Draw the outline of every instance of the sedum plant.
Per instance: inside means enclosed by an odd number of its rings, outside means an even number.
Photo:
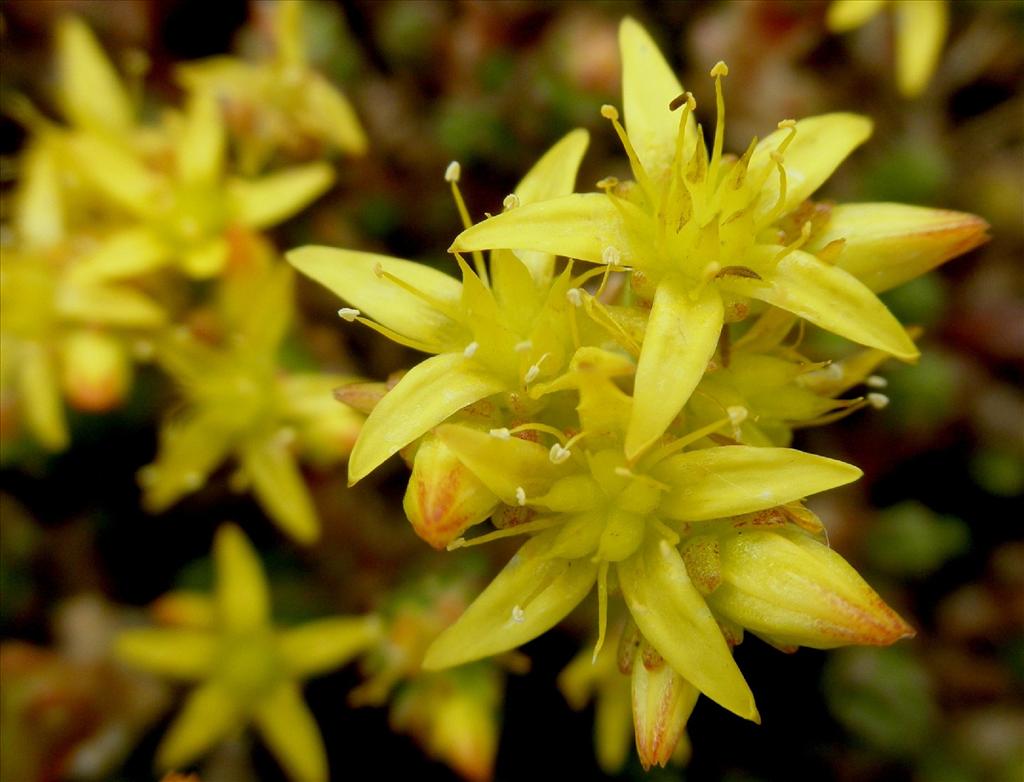
[[[350,481],[358,481],[399,451],[413,467],[404,505],[416,532],[434,546],[454,549],[517,535],[527,540],[486,589],[426,650],[424,668],[440,670],[507,652],[544,633],[596,592],[595,644],[566,670],[562,684],[574,705],[597,695],[601,762],[610,769],[621,764],[622,708],[630,701],[636,745],[645,768],[685,752],[684,726],[700,693],[745,719],[760,720],[754,698],[731,653],[748,632],[783,650],[890,644],[915,632],[828,544],[824,527],[803,498],[857,480],[858,468],[789,447],[794,427],[823,424],[866,406],[885,406],[875,369],[890,358],[913,362],[919,354],[910,334],[876,296],[985,241],[986,224],[972,215],[893,204],[830,205],[809,200],[837,166],[871,134],[871,120],[843,112],[782,123],[739,156],[724,153],[724,63],[713,68],[718,120],[709,150],[695,107],[643,27],[627,18],[620,27],[625,123],[612,105],[602,109],[625,149],[633,179],[602,179],[595,194],[571,192],[587,136],[572,133],[545,155],[504,203],[504,212],[473,225],[459,192],[457,163],[446,173],[466,228],[451,246],[463,281],[402,259],[310,246],[287,254],[293,265],[343,298],[342,319],[362,323],[406,346],[431,354],[389,386],[366,384],[341,389],[338,396],[369,414],[349,461]],[[801,336],[808,325],[826,330],[864,346],[841,361],[817,361],[801,352]],[[490,519],[488,528],[467,537],[466,532]],[[839,398],[864,385],[860,396]]]

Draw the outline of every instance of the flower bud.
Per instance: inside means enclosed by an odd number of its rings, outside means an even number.
[[[78,410],[89,412],[100,412],[112,409],[120,403],[127,392],[131,377],[131,370],[128,356],[122,344],[110,335],[89,331],[79,331],[70,335],[63,344],[62,386],[69,403]]]
[[[885,603],[843,558],[811,536],[799,530],[774,528],[770,530],[734,530],[720,537],[718,551],[721,582],[706,598],[713,611],[781,647],[801,646],[829,648],[852,644],[887,645],[914,634],[914,630]]]
[[[654,765],[664,767],[671,758],[685,730],[686,723],[697,701],[700,692],[664,661],[645,639],[641,644],[640,654],[632,666],[632,698],[636,743],[639,756],[645,771]]]
[[[452,450],[433,434],[428,434],[422,440],[416,453],[403,504],[406,514],[418,535],[436,549],[442,549],[469,527],[486,519],[499,503],[499,499],[459,461]]]

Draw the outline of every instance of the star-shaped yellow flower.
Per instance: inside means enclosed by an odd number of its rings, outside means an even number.
[[[625,19],[620,30],[627,134],[612,106],[604,109],[627,151],[635,183],[602,180],[603,194],[578,194],[526,206],[488,219],[464,231],[451,246],[454,252],[504,247],[548,252],[594,262],[632,267],[635,292],[653,302],[636,371],[634,412],[626,437],[626,455],[632,460],[655,442],[690,397],[715,351],[724,322],[744,319],[755,299],[790,312],[832,332],[909,361],[919,354],[901,326],[863,281],[843,268],[841,239],[814,255],[805,248],[816,222],[805,218],[794,238],[786,230],[804,202],[872,131],[868,118],[840,113],[780,123],[779,129],[737,158],[722,155],[724,110],[721,81],[728,71],[722,62],[715,67],[718,120],[711,154],[693,117],[694,98],[684,91],[648,35],[634,20]],[[902,212],[903,253],[909,255],[937,256],[926,238],[914,244],[920,222],[935,222],[932,210]],[[872,212],[891,218],[890,205],[863,205],[860,223],[866,228]],[[961,215],[962,232],[983,233],[984,222]],[[857,220],[846,219],[843,239],[856,244]],[[856,270],[868,277],[879,263]],[[906,265],[919,269],[927,263],[915,260]],[[945,234],[934,244],[949,245]]]
[[[898,88],[907,97],[915,97],[923,91],[938,64],[940,53],[947,34],[949,10],[947,0],[891,0],[896,15],[896,67]],[[827,23],[832,32],[846,32],[864,24],[881,10],[890,0],[834,0],[828,8]]]
[[[573,280],[570,268],[554,277],[554,258],[548,254],[495,252],[491,254],[489,271],[477,257],[474,270],[460,258],[462,282],[422,264],[370,253],[319,247],[304,247],[286,254],[291,264],[353,305],[338,311],[341,318],[362,322],[399,343],[434,355],[412,368],[377,404],[365,423],[349,462],[349,482],[359,481],[391,455],[465,407],[495,394],[513,394],[523,404],[530,404],[527,387],[562,370],[572,354]],[[573,131],[558,143],[535,165],[505,202],[512,212],[530,203],[572,191],[577,169],[589,139],[585,131]],[[457,186],[457,163],[448,170],[460,210],[465,212]]]
[[[303,702],[299,681],[341,666],[377,640],[380,625],[375,617],[343,617],[324,619],[281,631],[272,625],[268,587],[256,552],[241,531],[232,524],[219,528],[214,544],[216,579],[212,627],[144,628],[126,631],[117,639],[116,654],[124,663],[177,680],[198,682],[157,750],[156,764],[162,771],[187,766],[251,720],[290,778],[300,782],[318,782],[328,780],[326,755],[316,722]]]

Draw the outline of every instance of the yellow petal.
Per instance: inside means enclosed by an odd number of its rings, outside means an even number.
[[[553,483],[564,470],[558,469],[549,459],[549,450],[536,443],[513,436],[502,438],[491,435],[487,432],[460,425],[446,425],[437,428],[436,435],[478,479],[508,505],[517,504],[517,489],[522,488],[528,498],[538,497],[548,491]]]
[[[123,341],[106,332],[88,329],[77,329],[66,333],[60,339],[62,363],[62,383],[66,400],[74,408],[81,411],[102,412],[114,409],[123,401],[129,389],[132,377],[131,362],[127,348]]]
[[[240,275],[223,288],[226,316],[245,349],[260,357],[275,353],[292,323],[294,292],[294,273],[291,267],[285,264],[275,264],[267,272],[246,277]]]
[[[320,674],[342,666],[377,640],[381,633],[380,620],[374,616],[360,617],[334,617],[315,621],[280,632],[278,638],[279,649],[291,676],[303,678]]]
[[[334,180],[334,170],[326,163],[316,162],[279,171],[258,179],[246,180],[234,180],[229,183],[228,194],[231,215],[238,222],[250,228],[263,229],[273,226],[300,211],[330,188]]]
[[[734,293],[758,299],[793,313],[827,330],[865,346],[878,348],[906,360],[917,359],[919,352],[902,326],[879,299],[868,288],[849,273],[800,250],[790,252],[769,271],[765,271],[762,279],[731,277],[721,283]],[[760,246],[751,251],[750,260],[765,262],[783,248]]]
[[[27,247],[52,247],[64,237],[64,204],[61,191],[57,162],[52,144],[36,143],[29,146],[22,158],[21,183],[14,206],[14,222],[19,238]]]
[[[826,648],[854,644],[887,645],[915,633],[871,588],[843,558],[808,534],[793,530],[747,530],[740,534],[729,534],[719,539],[721,583],[707,598],[717,612],[755,633],[768,636],[782,644]]]
[[[796,136],[785,151],[783,163],[786,172],[787,188],[782,214],[788,213],[813,194],[832,174],[847,157],[872,134],[873,124],[869,118],[851,113],[832,113],[799,120],[795,124]],[[758,206],[758,214],[763,215],[775,209],[780,193],[780,179],[771,155],[793,131],[783,128],[777,130],[758,143],[748,167],[748,180],[756,183],[765,177]]]
[[[117,145],[93,135],[82,134],[73,138],[68,147],[76,164],[99,191],[128,212],[144,218],[152,212],[156,195],[163,184],[158,176],[151,172],[137,159]]]
[[[172,724],[157,750],[156,763],[161,770],[170,770],[188,765],[240,727],[243,715],[240,706],[227,689],[213,680],[203,684],[189,695],[181,711]]]
[[[278,4],[273,10],[271,27],[276,53],[276,60],[283,69],[297,70],[305,67],[307,60],[302,1]]]
[[[240,465],[252,483],[253,491],[270,518],[284,531],[300,543],[309,544],[319,537],[319,525],[317,515],[303,477],[288,446],[275,433],[267,437],[249,437],[244,440],[239,451]]]
[[[618,577],[624,598],[640,631],[673,669],[711,699],[743,718],[760,721],[752,694],[735,662],[718,625],[697,589],[691,582],[679,553],[665,540],[651,535],[642,549],[634,556],[618,564]]]
[[[837,206],[833,208],[823,231],[812,239],[807,248],[811,252],[817,252],[833,241],[841,239],[846,242],[835,264],[853,275],[875,292],[888,290],[925,273],[945,262],[974,248],[987,241],[988,224],[981,218],[967,213],[891,203],[862,203]]]
[[[65,285],[58,292],[57,307],[62,316],[71,321],[139,329],[152,329],[164,324],[167,319],[163,310],[145,294],[129,286],[97,285]]]
[[[88,27],[76,17],[64,17],[59,24],[57,31],[59,96],[63,112],[72,124],[89,131],[126,132],[131,128],[133,111],[126,91],[113,67]]]
[[[622,62],[623,99],[624,119],[630,140],[645,170],[655,183],[666,180],[673,160],[680,116],[669,109],[669,104],[683,93],[683,88],[655,43],[641,25],[629,16],[620,23],[619,40]],[[698,131],[691,112],[688,116],[683,147],[691,150]]]
[[[631,693],[638,754],[645,771],[655,764],[663,768],[672,757],[699,696],[699,690],[683,678],[670,666],[658,659],[649,669],[646,659],[634,661],[631,677]]]
[[[39,345],[32,343],[26,345],[19,351],[17,377],[19,402],[23,406],[28,428],[43,447],[52,451],[64,450],[70,441],[60,391],[58,372],[51,354]]]
[[[343,150],[354,155],[363,155],[367,148],[367,140],[351,104],[343,94],[320,74],[310,72],[305,75],[301,90],[303,102],[299,111],[302,123],[310,127],[318,128],[323,135]]]
[[[696,301],[692,300],[682,279],[671,275],[661,282],[657,288],[636,372],[633,411],[625,442],[626,456],[631,459],[660,437],[685,404],[702,377],[716,349],[724,319],[723,301],[714,285],[706,285]]]
[[[219,106],[212,93],[204,90],[191,93],[185,114],[183,127],[177,142],[176,157],[179,177],[184,183],[212,185],[217,182],[222,172],[226,140],[225,129]]]
[[[901,93],[908,97],[914,97],[922,92],[936,69],[948,29],[948,5],[946,0],[900,0],[896,5],[896,57],[897,83]]]
[[[522,206],[571,194],[574,188],[578,169],[589,142],[589,133],[584,129],[577,129],[570,132],[548,150],[523,178],[513,191]],[[518,253],[520,260],[526,265],[535,281],[540,285],[547,285],[552,278],[554,258],[551,254],[525,250]],[[493,286],[497,292],[499,288],[496,278]]]
[[[722,446],[683,453],[668,458],[654,469],[653,475],[673,488],[663,497],[659,510],[674,520],[699,521],[736,515],[776,506],[857,480],[863,473],[855,467],[839,461],[791,449],[741,446]]]
[[[436,670],[461,664],[510,650],[539,636],[563,619],[590,591],[596,578],[597,565],[587,560],[553,559],[544,555],[554,529],[534,537],[524,545],[459,619],[442,633],[428,649],[422,666],[427,670]]]
[[[215,662],[219,643],[217,637],[205,631],[185,629],[139,628],[125,631],[118,635],[115,645],[115,655],[121,662],[146,671],[175,679],[190,680],[204,678],[209,675]]]
[[[256,724],[263,739],[289,777],[296,782],[325,782],[328,778],[327,758],[319,728],[312,714],[304,702],[298,686],[292,682],[283,682],[259,704],[254,715]]]
[[[605,249],[612,247],[617,251],[622,265],[630,265],[638,256],[620,212],[607,195],[591,193],[570,195],[534,204],[521,206],[477,224],[459,234],[449,250],[461,252],[490,249],[530,250],[600,263],[605,261]],[[631,223],[642,225],[650,220],[637,206],[623,201],[618,205],[631,219]]]
[[[230,631],[241,632],[260,628],[267,624],[270,616],[270,600],[265,574],[257,553],[244,533],[235,524],[223,524],[216,533],[214,544],[214,555],[216,571],[216,595],[217,607],[221,623]]]
[[[471,338],[468,331],[441,310],[456,311],[461,298],[462,286],[456,279],[422,264],[376,254],[315,246],[307,246],[287,253],[286,258],[295,268],[316,281],[368,316],[401,335],[436,347],[438,351],[463,349]],[[378,274],[377,269],[385,272],[426,295],[418,297],[392,280]],[[435,300],[441,308],[431,305]]]
[[[366,420],[349,461],[349,481],[354,484],[403,447],[439,424],[466,406],[505,389],[505,382],[464,357],[462,353],[447,353],[429,358],[414,367],[383,398]]]
[[[83,258],[80,264],[71,268],[72,279],[89,280],[118,279],[146,274],[162,266],[171,258],[173,251],[156,232],[142,226],[118,230],[102,241],[99,246]]]
[[[883,7],[887,0],[833,0],[828,9],[826,20],[830,31],[841,33],[855,28],[865,23]]]

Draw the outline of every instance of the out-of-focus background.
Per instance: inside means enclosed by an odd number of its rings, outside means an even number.
[[[937,70],[923,94],[909,101],[895,89],[893,13],[885,10],[860,29],[837,36],[825,28],[825,2],[420,2],[310,2],[304,23],[310,61],[349,97],[369,139],[368,153],[356,159],[315,145],[288,151],[298,161],[331,155],[338,177],[327,195],[268,234],[279,251],[311,242],[379,251],[451,268],[444,252],[461,225],[443,175],[449,160],[460,160],[464,195],[473,215],[499,211],[503,197],[544,149],[573,127],[589,128],[592,140],[577,186],[586,191],[603,175],[627,175],[616,139],[598,107],[620,101],[617,24],[626,13],[643,21],[695,96],[705,129],[713,123],[713,63],[728,62],[726,149],[740,151],[783,119],[849,109],[874,118],[874,137],[845,163],[820,195],[837,201],[898,201],[974,212],[991,223],[991,243],[883,297],[902,320],[924,328],[918,365],[885,365],[889,405],[798,436],[800,447],[858,464],[865,478],[816,502],[833,544],[918,630],[918,636],[889,648],[782,654],[753,639],[736,649],[764,722],[747,724],[702,699],[689,723],[690,765],[643,773],[635,759],[623,771],[625,778],[755,780],[1016,780],[1024,765],[1024,389],[1024,2],[969,0],[951,3],[950,32]],[[3,400],[5,454],[0,477],[0,770],[4,782],[58,779],[138,780],[151,778],[154,749],[174,713],[177,689],[121,669],[110,657],[109,638],[167,592],[211,584],[210,540],[221,521],[236,521],[264,557],[280,622],[374,610],[402,599],[429,601],[430,572],[470,579],[501,562],[511,549],[435,553],[414,536],[400,509],[406,471],[399,463],[346,490],[343,463],[306,472],[324,534],[308,548],[288,542],[247,494],[232,493],[227,469],[161,514],[142,510],[136,474],[156,455],[158,422],[178,396],[158,368],[142,362],[123,405],[103,414],[69,409],[70,447],[54,455],[27,442]],[[185,61],[230,53],[257,59],[268,51],[270,3],[196,0],[6,0],[0,7],[3,97],[25,96],[45,115],[56,116],[53,30],[59,17],[72,12],[88,23],[136,93],[143,118],[182,100],[174,68]],[[593,710],[571,711],[554,683],[588,627],[582,622],[527,645],[530,674],[507,673],[504,702],[490,712],[501,728],[494,778],[601,779],[591,742]],[[447,781],[456,773],[420,752],[415,709],[440,709],[422,697],[405,723],[384,705],[354,709],[347,702],[366,670],[351,667],[310,680],[305,693],[324,735],[334,779],[359,779],[371,773]],[[286,345],[293,366],[315,366],[379,381],[406,364],[408,354],[365,329],[337,321],[335,300],[303,279],[297,283],[298,324]],[[262,745],[245,736],[223,745],[201,768],[203,781],[283,778]],[[6,222],[26,134],[9,110],[0,127]],[[410,679],[392,697],[416,691]]]

